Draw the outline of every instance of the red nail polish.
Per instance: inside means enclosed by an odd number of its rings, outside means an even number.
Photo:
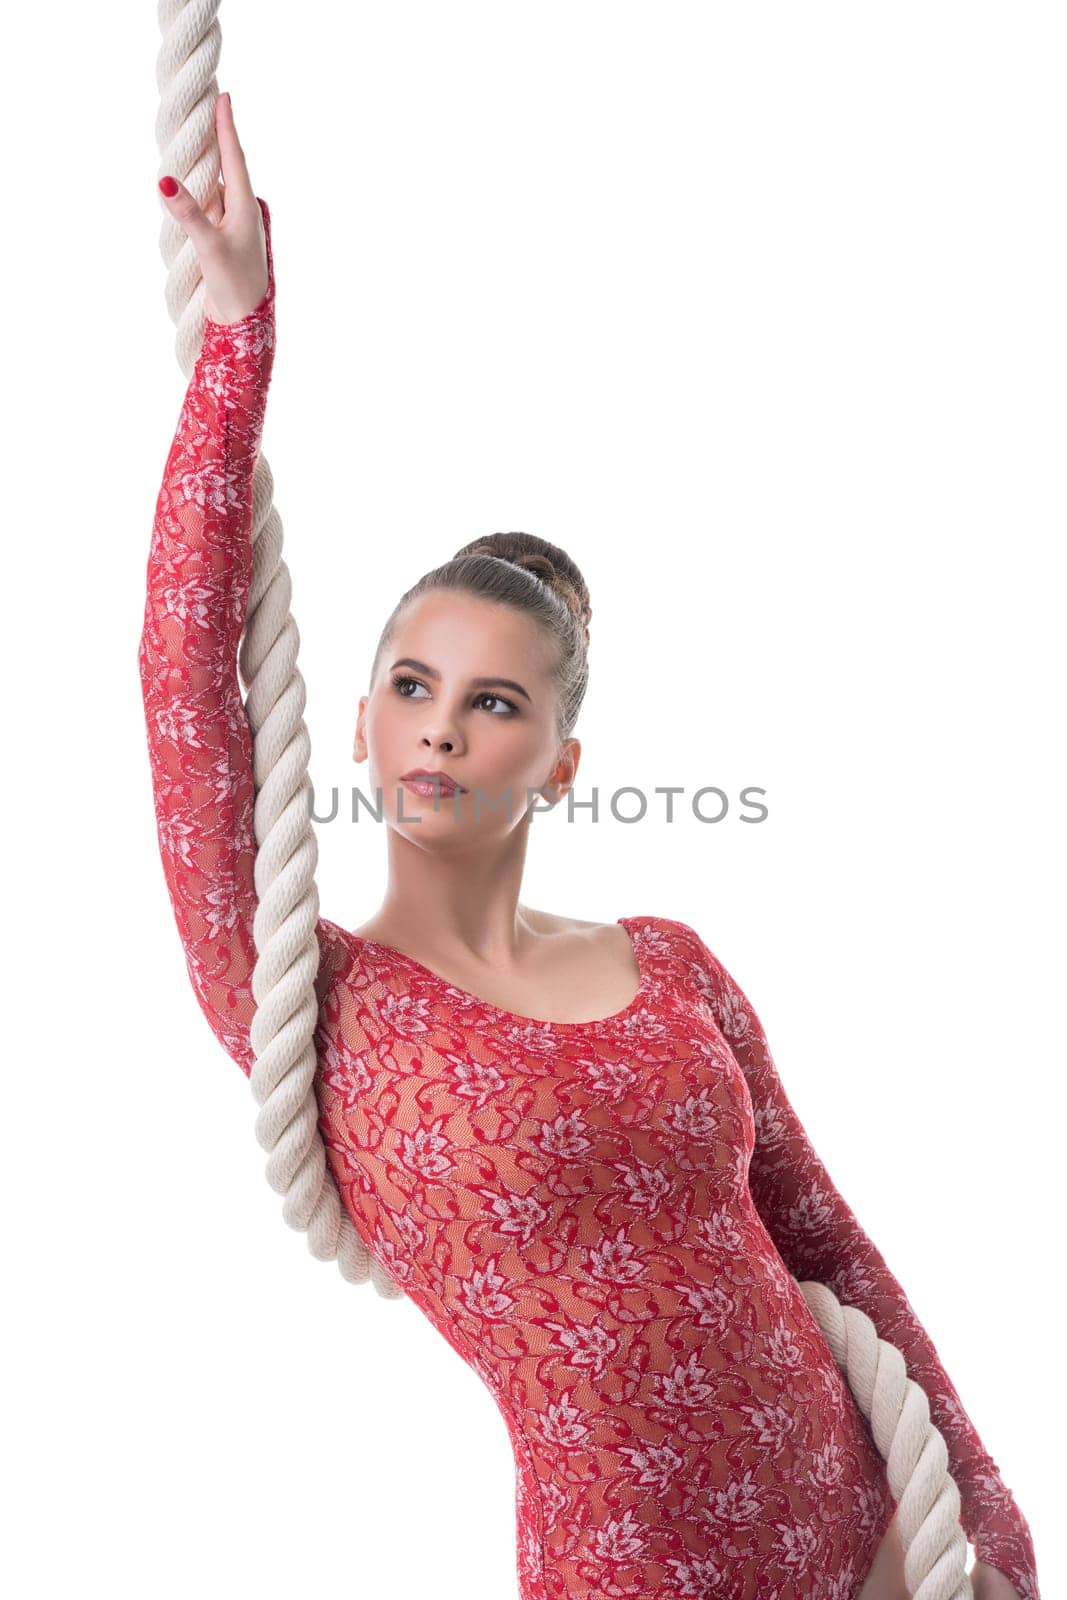
[[[179,185],[172,176],[165,176],[159,180],[159,187],[163,194],[169,198],[174,196],[179,191]]]

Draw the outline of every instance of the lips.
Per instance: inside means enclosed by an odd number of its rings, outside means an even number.
[[[466,792],[460,784],[441,771],[430,772],[424,769],[415,769],[403,775],[400,781],[415,793],[430,798],[435,794],[448,795],[458,792]]]

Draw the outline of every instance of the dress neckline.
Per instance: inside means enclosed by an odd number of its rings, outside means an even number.
[[[648,976],[632,926],[640,922],[641,918],[619,917],[615,922],[626,929],[639,971],[637,991],[625,1006],[603,1018],[580,1021],[557,1021],[553,1019],[537,1018],[510,1011],[463,989],[402,950],[350,932],[347,937],[359,944],[379,951],[415,970],[426,979],[454,998],[504,1022],[571,1032],[590,1031],[612,1026],[623,1021],[646,1000]]]

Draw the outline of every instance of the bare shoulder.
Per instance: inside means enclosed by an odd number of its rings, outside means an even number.
[[[575,947],[600,948],[608,952],[613,948],[626,954],[631,946],[625,927],[616,922],[603,923],[559,915],[526,907],[524,912],[532,928],[540,935],[558,940],[561,945],[569,942]]]
[[[595,1007],[597,1017],[613,1014],[633,1002],[635,984],[641,983],[641,969],[628,930],[619,922],[602,923],[523,908],[528,924],[543,942],[541,950],[544,979],[551,984],[554,1006],[566,1001],[568,1017],[578,1011],[583,1019],[588,1017],[590,1005]]]

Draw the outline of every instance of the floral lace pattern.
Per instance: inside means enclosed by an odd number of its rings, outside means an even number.
[[[1030,1531],[900,1286],[827,1175],[786,1097],[757,1015],[738,985],[691,927],[666,917],[623,917],[642,976],[632,1004],[600,1022],[560,1024],[515,1016],[465,993],[409,957],[320,919],[316,1090],[329,1165],[360,1237],[424,1315],[493,1392],[515,1455],[519,1583],[522,1600],[704,1599],[855,1600],[894,1512],[882,1460],[795,1280],[816,1279],[868,1313],[926,1391],[961,1493],[963,1525],[979,1556],[1005,1573],[1025,1600],[1040,1600]],[[254,862],[252,751],[236,670],[251,576],[252,483],[275,347],[274,278],[269,211],[263,200],[271,283],[258,308],[235,324],[208,323],[166,464],[153,527],[139,658],[160,854],[192,985],[215,1036],[247,1075],[252,1069]]]

